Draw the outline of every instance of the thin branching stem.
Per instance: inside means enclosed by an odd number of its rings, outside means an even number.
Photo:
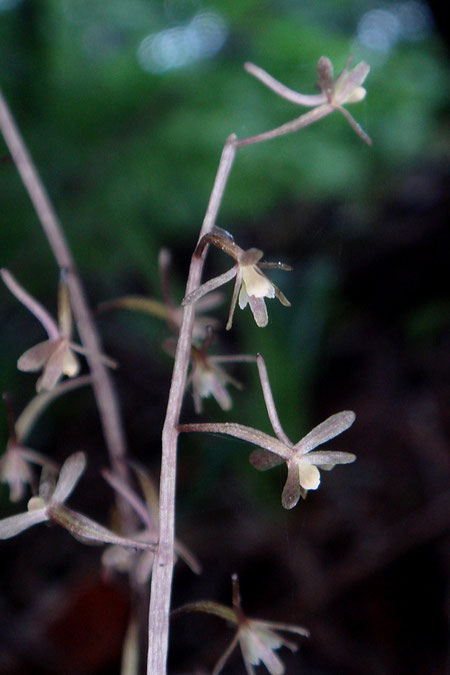
[[[288,446],[293,446],[292,441],[287,436],[283,429],[278,416],[272,393],[265,362],[261,354],[257,354],[257,365],[264,398],[267,410],[272,427],[276,435],[280,441]]]
[[[64,270],[70,294],[72,307],[81,340],[86,350],[86,356],[93,379],[93,386],[105,439],[113,469],[125,482],[128,478],[128,470],[124,459],[126,455],[126,441],[121,421],[118,402],[109,373],[102,360],[100,340],[89,309],[75,264],[58,219],[32,159],[28,151],[0,89],[0,127],[6,143],[34,207],[60,270]],[[130,520],[130,511],[126,504],[122,503],[121,509],[124,517]]]
[[[183,318],[180,330],[166,416],[162,436],[162,458],[160,484],[160,519],[159,546],[155,556],[152,577],[149,613],[149,626],[147,675],[164,675],[166,671],[169,629],[169,618],[174,556],[175,516],[176,468],[179,419],[186,382],[191,350],[193,324],[195,316],[195,303],[184,307]],[[231,135],[225,143],[212,192],[200,233],[199,240],[213,228],[236,153],[236,135]],[[200,257],[192,256],[186,291],[186,295],[195,290],[200,284],[206,249]]]

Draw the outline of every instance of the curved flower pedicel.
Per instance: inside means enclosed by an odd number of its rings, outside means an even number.
[[[162,248],[159,253],[158,261],[162,301],[148,297],[135,295],[125,296],[101,303],[98,308],[99,312],[121,309],[136,311],[165,320],[169,328],[174,334],[178,335],[182,320],[184,308],[175,301],[171,288],[170,277],[171,256],[169,250]],[[196,315],[193,327],[193,340],[197,343],[207,337],[209,327],[216,327],[220,324],[216,317],[204,314],[204,312],[214,309],[223,302],[222,293],[212,293],[207,297],[201,300],[196,307]]]
[[[150,477],[141,467],[133,463],[132,467],[145,497],[145,502],[118,476],[105,469],[102,473],[103,477],[120,496],[124,498],[142,521],[144,528],[132,534],[131,538],[138,541],[149,542],[157,541],[159,524],[159,503],[157,489]],[[102,563],[107,571],[113,569],[119,572],[129,572],[138,585],[147,584],[152,571],[154,559],[154,550],[134,551],[114,544],[106,548],[102,556]],[[181,558],[195,574],[201,574],[201,565],[195,556],[179,540],[175,540],[174,548],[177,557]]]
[[[204,423],[179,425],[179,431],[194,431],[220,433],[236,437],[259,447],[250,454],[250,461],[256,469],[263,471],[286,462],[288,474],[282,495],[282,504],[284,508],[291,509],[298,503],[300,496],[305,498],[308,490],[318,489],[320,482],[320,469],[330,470],[339,464],[352,463],[357,458],[354,454],[336,451],[313,451],[319,446],[340,434],[351,426],[355,419],[355,413],[351,411],[343,411],[333,415],[317,426],[303,438],[294,445],[282,428],[275,408],[263,356],[257,355],[257,362],[265,400],[271,422],[276,438],[253,428],[233,423]]]
[[[48,334],[48,339],[30,348],[18,359],[17,366],[19,370],[26,372],[43,371],[36,384],[36,392],[53,389],[64,374],[73,378],[79,373],[80,364],[75,352],[85,354],[87,350],[71,341],[73,327],[68,288],[62,275],[59,286],[58,295],[58,326],[44,307],[23,288],[9,271],[1,268],[0,273],[5,284],[13,294],[40,322]],[[115,362],[102,355],[102,359],[109,367],[116,367]]]
[[[226,329],[231,330],[236,301],[242,310],[249,304],[256,323],[260,328],[268,325],[268,316],[264,298],[271,299],[275,297],[285,306],[290,306],[290,303],[278,287],[262,272],[263,268],[272,268],[291,271],[292,267],[283,263],[259,262],[264,254],[261,250],[253,248],[244,250],[236,244],[231,234],[215,226],[212,234],[205,235],[198,244],[195,254],[199,258],[207,245],[211,244],[219,248],[235,260],[236,265],[223,274],[205,283],[184,298],[182,304],[187,305],[196,302],[206,294],[235,278],[235,282]]]
[[[295,104],[313,108],[311,111],[273,130],[238,141],[238,145],[242,146],[266,140],[299,130],[327,116],[337,110],[345,117],[353,129],[368,146],[373,142],[344,106],[345,104],[361,102],[365,97],[367,92],[362,86],[370,70],[370,65],[363,61],[350,70],[352,58],[350,57],[345,68],[335,80],[334,78],[332,61],[323,55],[318,62],[318,87],[322,93],[313,95],[304,95],[285,86],[259,67],[251,63],[245,63],[246,70],[281,97]]]
[[[219,675],[236,646],[239,642],[245,666],[248,675],[256,675],[253,666],[264,664],[270,675],[283,675],[285,668],[275,651],[284,645],[292,651],[297,651],[298,645],[284,638],[278,631],[295,633],[304,637],[309,637],[309,631],[303,627],[291,624],[273,622],[248,618],[242,611],[238,577],[235,573],[232,577],[233,599],[233,606],[229,607],[212,601],[205,601],[188,604],[174,611],[173,616],[193,611],[199,611],[215,615],[238,627],[235,636],[215,666],[212,675]]]
[[[76,539],[89,544],[116,544],[138,549],[154,549],[156,544],[132,540],[118,535],[89,518],[65,506],[64,502],[69,497],[87,465],[84,453],[78,452],[70,456],[61,467],[58,480],[55,485],[55,473],[47,466],[43,467],[39,488],[39,496],[32,497],[28,503],[27,512],[11,516],[0,520],[0,539],[8,539],[37,524],[48,521],[58,524],[68,530]]]

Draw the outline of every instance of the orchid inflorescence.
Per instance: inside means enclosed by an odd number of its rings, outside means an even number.
[[[10,436],[5,453],[0,460],[0,482],[9,483],[11,501],[22,500],[29,485],[33,493],[25,512],[0,519],[0,539],[8,539],[39,523],[58,524],[83,543],[109,544],[102,557],[104,570],[128,571],[133,588],[144,587],[153,571],[151,602],[155,596],[156,613],[150,607],[149,652],[159,638],[167,643],[171,582],[171,564],[180,556],[195,573],[200,573],[200,564],[184,545],[174,538],[174,524],[177,436],[179,432],[207,432],[235,437],[257,446],[250,455],[250,463],[261,472],[285,462],[288,474],[281,498],[284,509],[292,509],[311,490],[317,490],[321,480],[320,470],[332,470],[336,465],[352,463],[356,458],[353,453],[315,449],[349,429],[355,419],[355,413],[347,410],[331,415],[296,443],[292,442],[281,425],[273,398],[265,362],[261,355],[220,356],[209,353],[219,321],[201,313],[222,303],[222,294],[214,292],[221,286],[235,279],[225,330],[231,330],[237,303],[242,310],[249,306],[258,328],[267,327],[269,319],[265,300],[277,298],[284,307],[291,305],[283,292],[263,273],[265,269],[292,270],[286,263],[262,261],[263,252],[257,248],[241,249],[230,233],[214,224],[237,148],[272,139],[304,128],[336,111],[340,112],[363,141],[370,145],[372,141],[344,106],[364,100],[367,91],[362,86],[371,68],[364,61],[351,68],[351,58],[341,74],[334,78],[332,61],[323,55],[317,62],[319,94],[305,95],[290,89],[257,66],[247,62],[245,69],[278,95],[294,104],[309,107],[310,111],[279,127],[248,138],[238,139],[234,134],[227,140],[198,243],[193,255],[186,294],[180,306],[173,298],[169,280],[170,254],[165,248],[158,254],[162,300],[137,296],[126,296],[101,304],[99,310],[118,309],[137,310],[163,319],[174,336],[164,342],[176,360],[163,435],[161,509],[154,484],[142,468],[112,454],[114,469],[101,472],[105,479],[142,525],[127,536],[117,533],[65,505],[85,469],[86,458],[83,452],[74,452],[61,466],[25,445],[27,433],[48,403],[61,394],[94,379],[89,376],[76,378],[80,370],[79,353],[90,356],[92,352],[72,341],[73,321],[66,271],[71,268],[58,260],[61,271],[58,295],[58,319],[57,323],[43,306],[24,289],[7,269],[0,270],[3,281],[16,298],[39,320],[49,338],[30,348],[18,359],[17,366],[20,371],[43,371],[36,384],[37,395],[24,410],[17,421],[10,423]],[[240,645],[247,675],[255,675],[254,665],[264,664],[271,675],[284,675],[284,665],[275,651],[283,646],[295,651],[298,646],[278,633],[284,631],[307,637],[310,632],[300,626],[248,618],[242,611],[238,576],[232,575],[233,598],[232,607],[210,601],[191,603],[175,611],[173,615],[197,610],[216,615],[236,627],[235,636],[213,669],[213,675],[219,674],[236,646]],[[215,423],[179,424],[182,398],[187,388],[192,387],[195,411],[201,414],[203,399],[213,396],[223,411],[231,410],[232,402],[227,385],[241,388],[241,384],[227,373],[219,364],[236,361],[257,363],[263,395],[274,436],[240,423]],[[224,273],[200,284],[205,254],[211,245],[233,258],[234,265]],[[118,474],[131,466],[144,499],[131,486],[129,473]],[[92,373],[100,363],[114,367],[115,362],[96,352]],[[166,644],[158,652],[158,666],[153,672],[163,672]],[[137,629],[132,616],[129,639],[137,650]],[[30,463],[42,467],[38,489]],[[117,414],[110,406],[113,396],[107,397],[109,412],[114,419]],[[75,379],[58,384],[64,375]],[[76,311],[80,333],[83,322]],[[77,298],[71,286],[72,300]]]

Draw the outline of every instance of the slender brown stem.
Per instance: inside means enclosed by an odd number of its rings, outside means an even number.
[[[183,318],[176,350],[174,367],[165,422],[162,437],[162,459],[160,483],[160,521],[159,544],[153,567],[149,613],[149,630],[147,671],[148,675],[164,675],[166,671],[169,629],[169,618],[174,556],[176,471],[178,427],[191,350],[192,331],[195,314],[195,304],[184,306]],[[212,230],[221,203],[229,174],[233,164],[236,152],[236,135],[231,135],[225,143],[212,192],[198,240]],[[185,294],[192,293],[200,284],[206,250],[200,258],[193,255]]]
[[[276,435],[280,441],[288,446],[292,446],[293,444],[284,431],[280,422],[272,394],[270,383],[265,362],[261,354],[257,354],[257,365],[264,398],[267,410],[272,427]]]
[[[86,350],[86,356],[93,378],[93,386],[105,439],[114,471],[126,481],[128,476],[127,464],[123,461],[126,454],[126,443],[120,417],[118,401],[108,371],[102,361],[100,341],[89,310],[75,264],[58,219],[34,164],[0,90],[0,127],[7,145],[38,216],[59,268],[65,271],[70,294],[72,307],[81,340]],[[129,517],[129,508],[122,507],[123,515]]]
[[[334,111],[334,107],[330,104],[324,104],[315,108],[295,119],[269,131],[253,136],[237,140],[237,148],[261,142],[268,140],[297,131],[325,117]]]

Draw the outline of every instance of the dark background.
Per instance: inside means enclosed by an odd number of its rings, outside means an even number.
[[[277,97],[242,70],[246,60],[255,62],[292,88],[313,94],[318,57],[328,54],[339,73],[350,54],[371,64],[365,101],[349,108],[374,141],[368,149],[338,114],[297,134],[239,151],[217,223],[231,231],[242,248],[261,247],[268,259],[289,262],[295,271],[271,275],[293,304],[289,310],[269,300],[270,326],[257,329],[248,310],[237,313],[232,333],[218,332],[217,353],[264,353],[279,413],[287,434],[297,439],[333,412],[353,408],[358,416],[354,427],[329,445],[358,455],[357,463],[324,474],[321,489],[288,513],[280,505],[285,468],[259,475],[247,462],[250,446],[232,439],[190,436],[180,442],[177,514],[178,535],[201,559],[205,572],[197,578],[179,562],[175,572],[173,606],[202,599],[230,603],[232,571],[240,574],[243,605],[250,616],[306,625],[313,634],[296,655],[282,649],[287,674],[442,674],[447,666],[449,527],[448,382],[449,368],[448,293],[448,47],[439,12],[424,2],[322,1],[128,0],[64,0],[41,2],[0,0],[0,81],[65,228],[92,306],[125,293],[160,297],[156,259],[161,245],[173,251],[175,294],[179,300],[225,138],[233,131],[242,137],[267,130],[300,114],[300,109]],[[61,529],[39,526],[1,545],[0,666],[1,673],[117,673],[129,605],[126,578],[102,581],[99,549],[82,546]],[[159,475],[160,439],[172,363],[160,345],[169,332],[156,318],[116,311],[97,320],[107,353],[122,364],[115,375],[131,454]],[[69,504],[106,524],[114,497],[97,472],[108,462],[92,394],[80,389],[52,405],[36,426],[28,445],[61,461],[80,448],[89,455],[89,467]],[[56,306],[57,268],[6,148],[0,141],[1,267],[6,267],[53,312]],[[4,288],[0,290],[0,384],[20,411],[33,396],[35,377],[16,372],[17,356],[44,337],[35,319]],[[233,633],[216,617],[190,614],[173,622],[169,673],[176,675],[209,672]],[[240,365],[229,370],[246,385],[244,392],[232,391],[235,406],[228,415],[208,400],[202,420],[232,420],[271,432],[254,367]],[[207,268],[208,276],[228,268],[220,252],[212,252]],[[6,516],[25,507],[9,504],[7,487],[1,485],[0,512]],[[237,652],[224,672],[245,672]],[[187,395],[183,420],[194,420],[191,394]],[[1,440],[7,442],[6,415],[0,415]]]

